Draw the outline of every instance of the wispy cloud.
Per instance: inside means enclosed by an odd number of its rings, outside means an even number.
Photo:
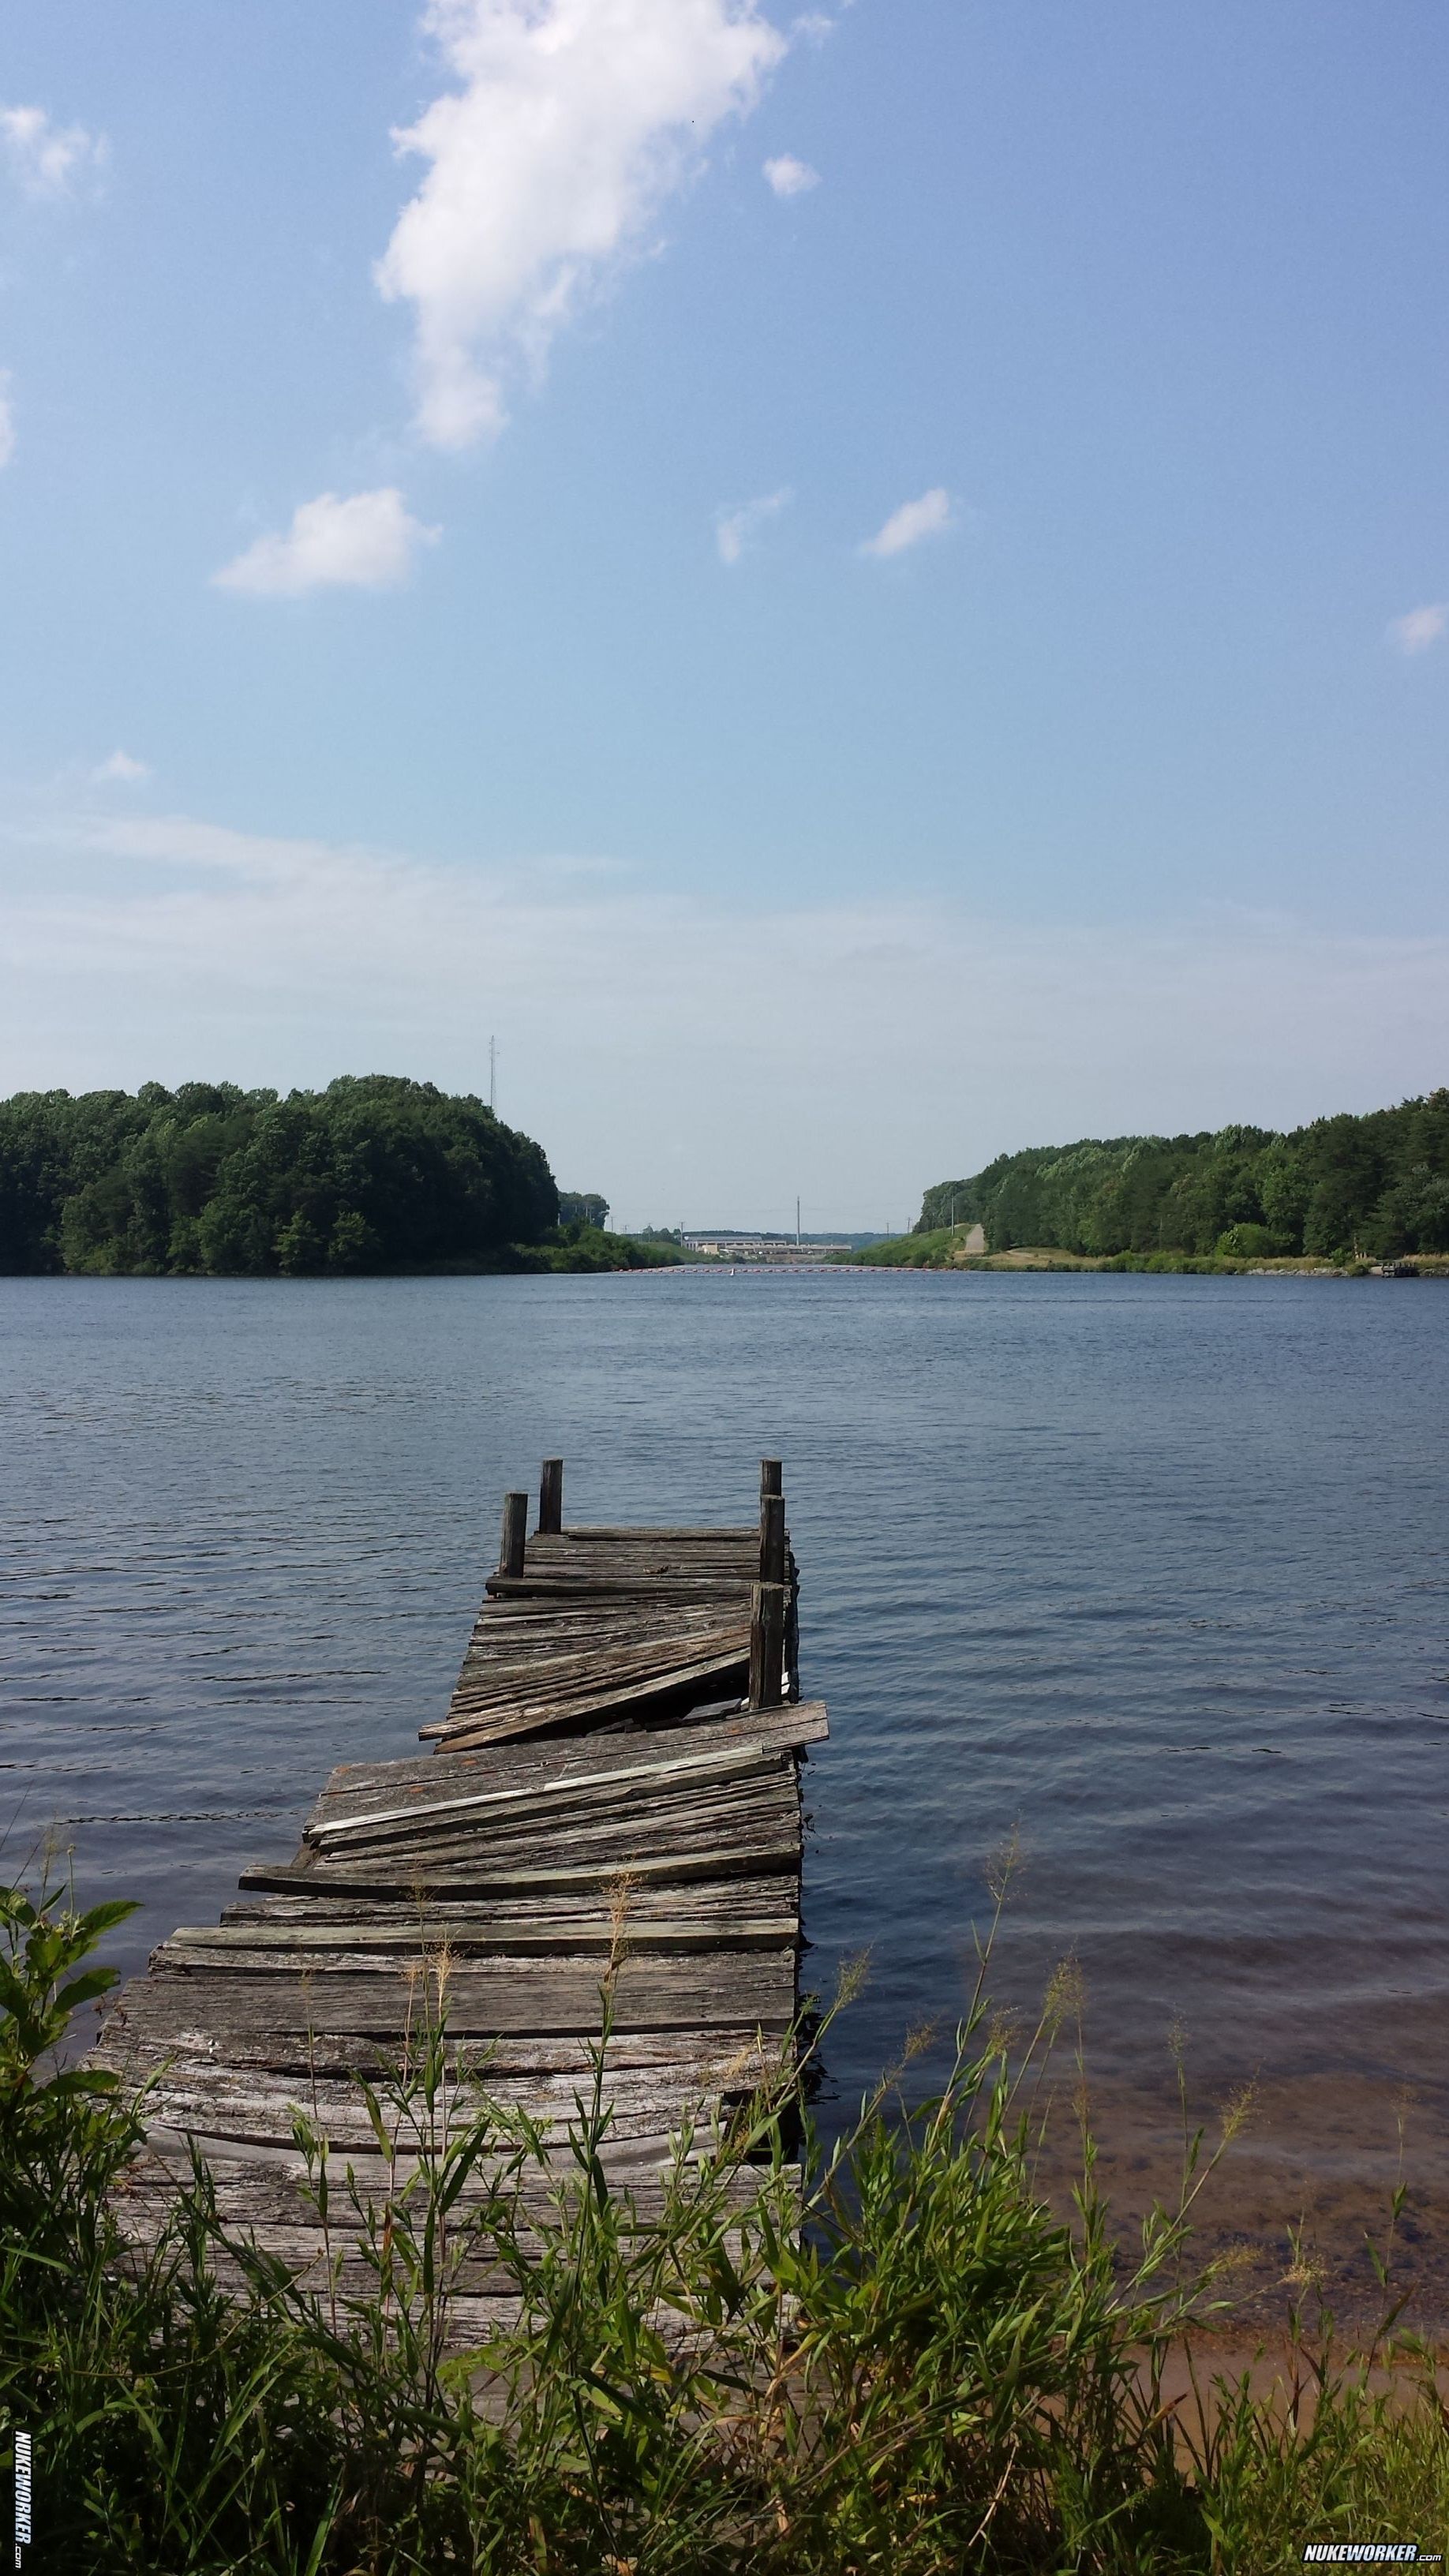
[[[739,1221],[790,1198],[807,1168],[816,1200],[862,1224],[909,1217],[911,1193],[1006,1146],[1077,1135],[1213,1127],[1241,1118],[1286,1125],[1334,1107],[1368,1107],[1440,1080],[1449,996],[1449,939],[1332,935],[1309,922],[1212,910],[1170,922],[1015,924],[930,897],[786,904],[695,901],[624,878],[539,867],[436,866],[403,854],[237,832],[194,818],[89,815],[0,830],[10,986],[0,1018],[0,1090],[217,1072],[284,1085],[387,1065],[464,1088],[480,1080],[480,1030],[497,1029],[513,1074],[504,1113],[542,1137],[556,1165],[648,1215],[686,1190]],[[860,1090],[861,1027],[871,1027],[880,1077]]]
[[[428,176],[401,215],[375,274],[383,297],[413,306],[419,427],[433,445],[456,450],[499,428],[506,415],[506,384],[515,371],[538,373],[555,334],[643,241],[659,206],[698,168],[704,144],[724,119],[749,113],[787,41],[750,0],[430,0],[424,21],[457,83],[395,139],[399,150],[429,162]]]
[[[0,147],[13,178],[29,196],[57,198],[68,194],[81,174],[101,167],[107,156],[107,143],[80,126],[58,127],[43,108],[31,105],[0,107]]]
[[[93,780],[101,784],[139,785],[152,776],[150,765],[118,747],[92,771]]]
[[[407,512],[401,492],[394,486],[343,497],[328,492],[298,507],[286,533],[264,535],[212,577],[216,586],[253,597],[297,597],[322,588],[390,589],[406,580],[419,547],[435,542],[441,531],[424,526]]]
[[[737,564],[767,523],[782,512],[792,501],[793,493],[786,487],[743,504],[721,508],[715,519],[716,546],[721,562],[731,567]]]
[[[104,165],[108,148],[103,138],[96,137],[80,126],[58,127],[42,107],[31,105],[0,106],[0,164],[23,194],[35,200],[57,200],[72,194],[76,180],[85,172],[97,172]],[[16,426],[8,372],[0,371],[0,470],[10,463],[16,451]]]
[[[810,191],[819,184],[819,174],[813,167],[792,155],[787,154],[766,160],[763,166],[763,175],[774,194],[781,199],[789,199]]]
[[[926,539],[946,532],[954,525],[955,515],[951,496],[944,487],[934,487],[915,500],[904,503],[890,515],[875,536],[863,542],[860,548],[861,554],[877,559],[888,559],[903,553]]]
[[[1419,607],[1391,621],[1387,632],[1388,640],[1406,657],[1417,656],[1438,643],[1449,629],[1449,603],[1431,603]]]

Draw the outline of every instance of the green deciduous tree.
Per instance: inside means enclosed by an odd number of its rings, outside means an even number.
[[[487,1266],[550,1234],[557,1216],[557,1193],[545,1157],[535,1142],[501,1124],[481,1100],[394,1076],[342,1077],[320,1092],[243,1091],[229,1084],[144,1085],[138,1094],[22,1094],[0,1105],[0,1270],[12,1272],[322,1274],[404,1267]]]
[[[967,1180],[937,1184],[926,1192],[916,1232],[929,1234],[956,1221],[983,1224],[991,1252],[1039,1245],[1096,1256],[1168,1254],[1210,1256],[1240,1246],[1240,1256],[1304,1252],[1332,1258],[1449,1250],[1449,1088],[1387,1110],[1331,1116],[1287,1134],[1237,1124],[1214,1133],[1096,1139],[1002,1156]]]

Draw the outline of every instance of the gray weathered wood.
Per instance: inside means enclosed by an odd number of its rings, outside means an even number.
[[[784,1500],[779,1494],[766,1494],[761,1501],[759,1578],[762,1583],[783,1586],[785,1580],[786,1537]]]
[[[526,1550],[528,1498],[526,1493],[511,1491],[505,1495],[499,1565],[500,1574],[510,1577],[521,1576],[524,1569]]]
[[[425,1963],[422,1974],[383,1964],[349,1965],[238,1976],[216,1966],[134,1980],[122,1991],[114,2014],[128,2030],[153,2037],[198,2029],[275,2038],[285,2032],[356,2032],[397,2041],[438,2012],[437,1963]],[[621,2029],[703,2030],[744,2021],[764,2032],[783,2032],[794,2014],[795,1949],[784,1944],[777,1950],[657,1956],[626,1953],[614,1983],[613,2010]],[[458,2038],[486,2039],[501,2033],[593,2034],[603,2026],[603,1982],[597,1957],[512,1957],[467,1961],[445,1979],[448,2028]]]
[[[434,1736],[451,1745],[467,1742],[479,1744],[593,1724],[622,1711],[714,1687],[722,1689],[733,1679],[743,1682],[748,1668],[748,1643],[742,1640],[722,1653],[682,1664],[672,1664],[609,1688],[513,1699],[494,1706],[463,1701],[442,1728],[428,1726],[418,1729],[422,1741]]]
[[[781,1703],[785,1628],[784,1588],[779,1584],[762,1582],[753,1587],[749,1688],[749,1698],[751,1709],[772,1709]]]
[[[430,1874],[423,1893],[439,1890],[452,1905],[511,1898],[545,1900],[557,1894],[586,1893],[617,1884],[618,1863],[603,1856],[552,1868],[496,1865],[490,1855],[487,1861]],[[417,1868],[379,1856],[373,1863],[333,1869],[257,1863],[242,1872],[238,1885],[243,1889],[324,1900],[341,1890],[360,1900],[416,1899]],[[637,1856],[629,1862],[629,1876],[640,1887],[674,1887],[746,1876],[758,1877],[796,1871],[801,1849],[797,1840]]]
[[[791,2047],[799,1940],[800,1762],[829,1729],[819,1704],[781,1705],[787,1639],[793,1690],[796,1571],[785,1528],[780,1462],[762,1460],[760,1528],[562,1529],[562,1464],[544,1461],[537,1533],[527,1536],[527,1497],[508,1496],[498,1573],[489,1577],[446,1717],[425,1727],[435,1754],[339,1766],[325,1785],[292,1858],[252,1864],[219,1924],[178,1927],[115,2002],[94,2057],[146,2092],[150,2144],[119,2205],[135,2242],[154,2236],[194,2143],[210,2164],[225,2222],[318,2281],[326,2252],[306,2202],[293,2122],[303,2113],[380,2193],[387,2183],[358,2084],[383,2082],[441,2013],[459,2112],[484,2098],[533,2121],[558,2181],[574,2171],[566,2133],[595,2077],[590,2052],[611,2015],[603,2078],[612,2118],[603,2161],[613,2187],[653,2199],[681,2138],[710,2136]],[[481,2330],[508,2308],[498,2267],[469,2259],[451,2339]],[[355,2246],[335,2246],[341,2293],[369,2286]],[[489,2150],[464,2200],[481,2211],[502,2163]],[[513,2178],[529,2211],[556,2181],[543,2171]]]
[[[551,1807],[581,1799],[626,1796],[653,1788],[711,1785],[767,1768],[777,1771],[781,1756],[747,1739],[718,1752],[713,1748],[554,1778],[529,1787],[497,1787],[415,1804],[336,1817],[307,1827],[308,1838],[327,1851],[344,1842],[415,1831],[430,1832],[440,1824],[498,1814],[548,1801]]]

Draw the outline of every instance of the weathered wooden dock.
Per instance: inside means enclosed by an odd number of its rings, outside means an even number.
[[[758,1528],[565,1528],[561,1461],[546,1461],[532,1536],[526,1494],[506,1497],[502,1545],[447,1713],[421,1730],[434,1752],[381,1764],[342,1764],[327,1781],[291,1860],[249,1866],[219,1924],[178,1928],[119,1996],[95,2055],[146,2092],[147,2151],[129,2178],[123,2208],[137,2238],[154,2231],[195,2146],[207,2160],[224,2223],[320,2281],[338,2242],[324,2238],[293,2129],[299,2111],[380,2203],[389,2180],[361,2087],[402,2060],[445,1983],[448,2046],[462,2089],[526,2111],[562,2150],[602,2021],[602,1980],[612,1958],[606,2166],[647,2211],[683,2129],[705,2136],[778,2060],[797,2011],[802,1814],[799,1762],[828,1731],[824,1707],[798,1699],[796,1582],[777,1461],[763,1461]],[[459,2282],[454,2331],[483,2333],[501,2289],[476,2266]],[[355,2248],[342,2249],[342,2290],[367,2278]]]

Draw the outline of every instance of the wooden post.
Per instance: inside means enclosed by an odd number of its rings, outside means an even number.
[[[760,1584],[752,1589],[750,1680],[750,1706],[771,1709],[782,1704],[786,1615],[786,1549],[782,1460],[762,1457],[760,1475],[761,1506],[760,1517]]]
[[[788,1698],[792,1703],[800,1700],[798,1597],[798,1567],[790,1551],[787,1563],[787,1577],[783,1675],[788,1674]]]
[[[545,1459],[542,1463],[539,1499],[538,1534],[560,1534],[562,1527],[563,1459]]]
[[[529,1497],[526,1492],[510,1491],[504,1497],[501,1551],[498,1572],[508,1576],[522,1576],[524,1569]]]
[[[784,1584],[786,1543],[784,1499],[778,1492],[762,1496],[760,1515],[760,1558],[759,1575],[762,1583],[775,1585]]]
[[[763,1583],[752,1586],[749,1703],[752,1709],[776,1708],[781,1704],[784,1648],[785,1597],[783,1584]]]

